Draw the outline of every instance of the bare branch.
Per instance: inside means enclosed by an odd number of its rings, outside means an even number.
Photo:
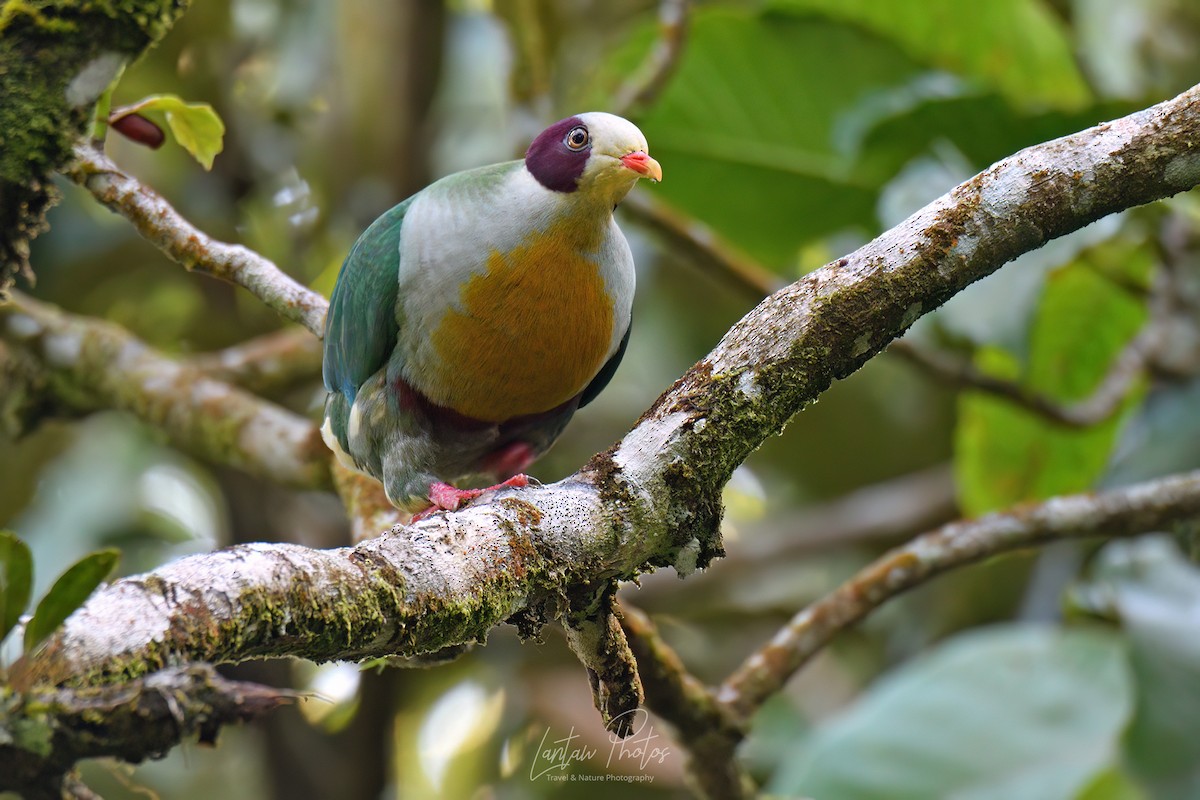
[[[303,381],[319,377],[321,373],[322,345],[309,331],[301,328],[289,327],[278,331],[262,335],[216,352],[200,353],[188,359],[187,364],[212,378],[239,386],[249,391],[260,394],[293,386]]]
[[[627,115],[652,105],[666,85],[677,67],[687,39],[690,14],[690,0],[660,0],[659,11],[659,36],[652,49],[635,73],[635,77],[617,90],[612,106],[613,113]]]
[[[186,269],[210,275],[244,287],[283,317],[300,324],[319,337],[323,335],[324,318],[328,304],[325,298],[296,282],[266,258],[242,246],[217,241],[193,226],[159,194],[122,170],[101,152],[86,144],[76,144],[75,160],[64,173],[88,190],[102,203],[131,222],[141,235]]]
[[[1151,340],[1158,338],[1158,328],[1151,322],[1122,349],[1114,359],[1109,371],[1089,397],[1073,403],[1064,403],[1033,390],[1017,382],[992,376],[979,371],[968,361],[902,340],[895,341],[888,348],[888,353],[894,353],[938,380],[962,389],[984,392],[1003,398],[1051,422],[1070,428],[1087,428],[1106,422],[1119,412],[1133,387],[1144,371]]]
[[[638,191],[627,196],[621,207],[634,221],[663,236],[674,250],[714,274],[725,279],[733,286],[747,292],[753,297],[762,297],[780,289],[786,282],[777,275],[734,247],[701,222],[670,208],[661,201],[651,199]]]
[[[313,422],[255,396],[215,380],[163,355],[112,323],[71,315],[15,292],[11,303],[0,306],[0,338],[34,356],[43,364],[55,397],[66,405],[81,410],[112,408],[127,410],[162,431],[180,448],[212,462],[231,465],[294,487],[318,488],[328,485],[330,457]]]
[[[254,684],[226,680],[205,664],[183,668],[166,670],[124,684],[85,689],[43,689],[20,694],[9,687],[0,687],[0,791],[14,791],[31,800],[63,797],[63,780],[78,760],[112,755],[134,764],[148,758],[159,758],[190,735],[198,734],[202,742],[212,743],[221,726],[248,721],[289,701],[292,693]]]
[[[646,706],[672,725],[688,752],[687,770],[693,790],[701,797],[718,799],[750,797],[754,795],[753,786],[735,759],[735,749],[744,736],[744,730],[723,705],[716,702],[710,690],[687,671],[676,653],[661,637],[652,621],[640,610],[623,604],[620,619],[646,689]]]
[[[1001,553],[1067,538],[1127,536],[1162,530],[1175,523],[1200,517],[1200,470],[1097,494],[1066,496],[969,521],[954,522],[887,553],[823,598],[797,614],[769,643],[749,657],[723,684],[717,697],[741,719],[746,719],[838,632],[856,623],[884,602],[946,571]]]

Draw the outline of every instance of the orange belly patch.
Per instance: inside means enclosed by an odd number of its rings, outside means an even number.
[[[580,254],[584,248],[568,230],[551,229],[507,253],[493,252],[487,262],[487,272],[473,276],[461,289],[460,298],[465,313],[452,309],[431,336],[438,358],[437,391],[428,393],[435,402],[477,419],[497,422],[554,408],[582,391],[604,363],[613,335],[613,306],[596,263]]]

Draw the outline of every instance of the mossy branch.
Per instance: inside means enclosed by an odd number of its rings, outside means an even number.
[[[0,297],[4,296],[19,272],[33,279],[28,260],[30,240],[46,228],[44,216],[56,199],[50,176],[71,158],[72,143],[86,132],[94,103],[123,68],[164,36],[188,5],[187,0],[97,0],[85,3],[68,0],[5,0],[0,6]]]
[[[314,423],[258,397],[206,376],[203,372],[155,351],[118,325],[95,319],[72,315],[14,292],[11,302],[0,306],[0,336],[16,354],[19,350],[39,361],[46,390],[58,403],[80,412],[112,407],[128,411],[165,433],[178,448],[211,462],[234,466],[290,486],[313,488],[328,487],[330,456]]]
[[[222,726],[247,721],[273,709],[291,698],[291,693],[254,684],[227,680],[206,664],[166,670],[121,685],[82,689],[36,689],[25,693],[0,685],[0,791],[15,791],[28,800],[57,800],[64,796],[63,781],[80,759],[113,756],[132,763],[160,756],[187,737],[198,734],[200,741],[211,744]]]
[[[483,639],[492,626],[509,619],[528,632],[572,607],[571,592],[669,564],[685,575],[720,555],[720,490],[735,467],[835,378],[850,374],[926,312],[1013,258],[1107,214],[1184,191],[1200,183],[1200,92],[1200,86],[1153,108],[1016,154],[968,181],[854,253],[773,294],[731,329],[715,349],[663,394],[623,440],[559,484],[503,492],[455,514],[441,514],[348,549],[321,551],[286,545],[245,546],[184,560],[110,586],[71,617],[33,664],[44,679],[82,682],[128,678],[159,666],[196,659],[226,661],[285,654],[322,660],[387,654],[416,655]]]

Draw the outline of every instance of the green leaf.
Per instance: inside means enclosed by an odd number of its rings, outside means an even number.
[[[1200,570],[1186,559],[1171,538],[1161,536],[1108,544],[1097,556],[1091,583],[1078,590],[1089,603],[1117,616],[1130,642],[1130,659],[1137,690],[1138,705],[1125,739],[1125,759],[1131,773],[1147,785],[1151,796],[1159,800],[1189,800],[1200,796],[1200,647]]]
[[[38,645],[64,622],[70,614],[79,608],[112,571],[120,557],[116,549],[107,549],[89,554],[74,564],[63,573],[39,603],[25,632],[24,648],[27,653]]]
[[[0,531],[0,643],[17,624],[29,601],[32,581],[32,559],[29,547],[14,534],[8,531]]]
[[[1040,0],[975,0],[966,12],[960,0],[926,0],[918,5],[872,0],[774,0],[773,7],[816,14],[858,25],[900,45],[908,54],[919,60],[995,87],[1015,106],[1029,108],[1078,108],[1091,101],[1091,93],[1078,67],[1066,30],[1049,6]]]
[[[1117,768],[1114,767],[1097,775],[1090,784],[1083,789],[1074,800],[1150,800],[1145,792],[1129,777]]]
[[[748,10],[710,7],[695,11],[689,42],[676,72],[657,103],[637,121],[665,172],[665,182],[651,190],[670,204],[701,219],[737,245],[770,265],[790,267],[801,244],[846,228],[874,229],[877,185],[855,175],[853,160],[837,146],[839,119],[870,94],[903,84],[923,69],[894,44],[846,24],[783,13],[756,13]],[[618,86],[653,41],[653,25],[639,32],[628,46],[612,56],[600,81]],[[603,104],[607,96],[600,91],[586,102]]]
[[[159,112],[164,115],[169,128],[178,143],[198,161],[207,170],[211,169],[215,157],[223,148],[223,138],[225,127],[222,120],[208,103],[189,103],[172,94],[161,94],[147,97],[130,106],[121,108],[119,114]]]
[[[1086,398],[1105,377],[1115,356],[1146,321],[1145,303],[1113,280],[1143,284],[1152,265],[1148,254],[1136,244],[1117,242],[1093,248],[1049,276],[1031,331],[1029,362],[1023,372],[1015,356],[997,348],[982,348],[976,355],[976,366],[987,374],[1019,382],[1036,392],[1065,403]],[[966,513],[976,515],[1025,501],[1089,489],[1106,468],[1124,413],[1083,431],[1063,428],[1003,399],[977,392],[964,392],[959,401],[959,418],[955,436],[955,464],[961,502]],[[1145,387],[1139,387],[1125,400],[1125,412],[1141,400]]]
[[[1064,631],[1047,626],[1013,625],[963,634],[881,680],[845,714],[821,726],[770,781],[768,791],[816,798],[914,800],[951,797],[961,800],[1070,800],[1111,764],[1132,709],[1131,681],[1121,642],[1116,636],[1098,631]]]

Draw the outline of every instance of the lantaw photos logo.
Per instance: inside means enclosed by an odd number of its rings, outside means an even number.
[[[573,726],[565,736],[558,736],[547,727],[532,761],[529,775],[531,780],[546,780],[560,782],[601,781],[636,783],[653,783],[655,776],[646,770],[664,763],[672,752],[664,737],[655,731],[646,711],[639,708],[625,713],[609,724],[608,746],[590,746],[583,742]],[[623,717],[632,721],[632,733],[624,740],[610,732]],[[594,771],[585,773],[571,770],[573,765]],[[594,772],[601,764],[603,772]]]

